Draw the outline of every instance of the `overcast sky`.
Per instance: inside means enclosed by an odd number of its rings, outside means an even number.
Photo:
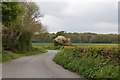
[[[80,33],[85,32],[102,33],[118,33],[118,2],[108,1],[107,2],[103,1],[99,2],[95,1],[87,2],[89,1],[82,1],[80,2],[37,2],[40,8],[40,10],[44,16],[41,20],[43,24],[47,26],[48,32],[54,32],[61,31],[74,32],[78,32]]]

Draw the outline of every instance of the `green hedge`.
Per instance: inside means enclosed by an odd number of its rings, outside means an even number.
[[[91,80],[96,79],[105,80],[111,78],[115,80],[120,80],[120,76],[119,78],[120,73],[119,68],[120,70],[120,56],[119,49],[117,48],[96,48],[98,47],[94,48],[92,47],[86,48],[82,47],[80,48],[66,48],[64,49],[60,52],[54,57],[54,61],[58,64],[64,67],[65,68],[78,73],[79,74],[84,77]]]

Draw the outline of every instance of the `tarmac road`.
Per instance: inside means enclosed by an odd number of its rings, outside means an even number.
[[[74,73],[62,68],[62,67],[56,64],[53,60],[53,58],[57,52],[56,50],[48,50],[48,52],[43,54],[41,54],[30,56],[19,58],[3,64],[2,67],[2,77],[5,78],[80,78],[80,76]]]

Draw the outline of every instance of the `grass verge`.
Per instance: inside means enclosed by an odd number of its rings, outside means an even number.
[[[47,52],[46,50],[36,50],[38,51],[34,51],[22,53],[14,53],[10,51],[5,51],[6,54],[2,54],[2,62],[7,62],[17,58],[21,58],[20,57],[33,55],[40,54]]]

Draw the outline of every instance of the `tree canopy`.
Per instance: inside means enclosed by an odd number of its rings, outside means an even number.
[[[2,5],[2,23],[6,26],[8,26],[11,22],[16,20],[20,14],[22,14],[24,12],[24,8],[21,8],[19,3],[17,2],[2,2],[1,7]]]
[[[46,31],[45,27],[44,27],[38,19],[44,16],[41,15],[41,14],[39,9],[37,5],[33,2],[2,2],[2,15],[3,13],[2,18],[2,22],[4,26],[3,29],[3,47],[5,50],[9,50],[17,52],[23,52],[32,50],[31,40],[32,40],[34,34],[37,33],[41,33]]]

